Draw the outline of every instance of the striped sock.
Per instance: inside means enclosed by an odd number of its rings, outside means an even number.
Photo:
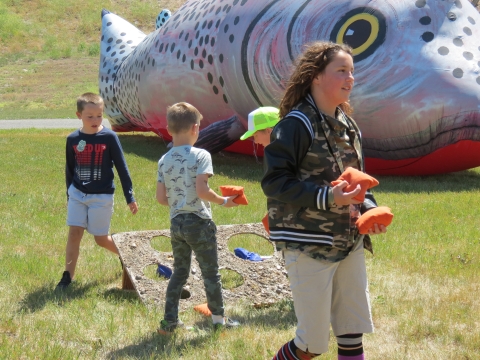
[[[292,341],[285,343],[282,347],[278,352],[273,358],[272,360],[306,360],[313,359],[321,354],[317,354],[309,353],[307,348],[307,352],[305,352],[300,349],[295,345],[294,340],[290,340]]]
[[[364,360],[364,353],[363,349],[362,338],[363,334],[347,334],[345,335],[337,336],[338,350],[338,360]]]
[[[294,340],[290,340],[292,341],[285,343],[282,347],[278,352],[273,358],[272,360],[300,360],[295,354],[297,349],[298,349],[294,342]]]

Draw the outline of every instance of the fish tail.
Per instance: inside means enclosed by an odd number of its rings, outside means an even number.
[[[213,123],[200,131],[198,140],[193,146],[204,149],[213,154],[218,152],[231,145],[240,139],[240,136],[245,133],[246,129],[236,115],[235,115],[225,120],[218,121]]]
[[[143,32],[122,18],[106,10],[102,9],[102,23],[100,53],[99,80],[99,92],[104,100],[104,111],[111,124],[113,129],[117,131],[130,131],[131,124],[129,124],[129,120],[123,115],[117,105],[117,100],[115,96],[115,90],[114,83],[117,77],[117,73],[125,59],[134,51],[136,47],[146,36]]]
[[[166,21],[170,18],[172,14],[171,11],[167,9],[163,9],[159,14],[156,19],[156,29],[158,29],[164,25]]]

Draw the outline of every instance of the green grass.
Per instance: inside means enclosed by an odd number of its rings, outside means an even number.
[[[169,340],[156,335],[155,330],[162,315],[162,309],[144,307],[134,292],[121,291],[121,270],[117,258],[96,246],[91,235],[84,236],[74,289],[64,296],[56,296],[52,291],[63,270],[66,235],[66,199],[64,186],[64,151],[66,130],[0,130],[0,290],[0,359],[268,359],[295,334],[295,318],[292,301],[285,301],[266,309],[254,309],[246,304],[227,304],[227,313],[244,324],[243,328],[217,336],[212,335],[210,322],[191,310],[181,314],[185,322],[196,326],[196,332],[181,331]],[[480,212],[478,208],[480,168],[453,174],[418,178],[380,177],[380,186],[374,189],[378,203],[392,207],[395,218],[387,234],[373,238],[375,255],[366,254],[376,333],[363,338],[368,359],[480,359],[479,301],[480,287],[479,275]],[[123,17],[146,33],[154,30],[154,20],[161,9],[177,10],[184,0],[106,0],[81,2],[70,0],[0,0],[0,119],[57,118],[74,118],[76,96],[87,91],[97,92],[101,9],[105,8]],[[157,159],[166,151],[165,142],[152,134],[121,134],[121,138],[134,183],[140,210],[136,216],[130,215],[121,193],[117,191],[112,232],[169,228],[168,209],[157,204],[154,197]],[[259,185],[263,167],[252,157],[224,153],[213,157],[215,173],[209,184],[215,189],[224,183],[245,186],[250,205],[231,209],[213,208],[216,224],[259,222],[265,213],[265,200]],[[230,240],[228,248],[243,247],[263,255],[271,255],[273,250],[270,244],[252,235],[237,235]],[[234,273],[222,269],[224,288],[235,287],[243,280]],[[154,238],[151,247],[161,251],[170,251],[171,247],[166,238]],[[334,338],[322,359],[337,359]],[[154,265],[144,270],[148,277],[157,279]]]
[[[64,296],[55,295],[53,290],[63,271],[64,254],[67,229],[65,225],[66,201],[64,178],[64,146],[67,130],[32,130],[0,130],[0,264],[0,359],[270,359],[279,347],[294,336],[295,318],[291,301],[284,301],[266,309],[254,309],[246,303],[227,304],[227,314],[243,323],[242,328],[214,337],[209,320],[190,310],[181,314],[182,320],[196,327],[195,331],[183,330],[171,338],[164,338],[154,333],[162,314],[162,308],[146,308],[133,291],[121,291],[121,269],[118,259],[96,245],[88,233],[83,239],[74,288]],[[395,218],[387,234],[373,238],[375,256],[366,255],[376,333],[363,337],[368,359],[480,359],[480,329],[478,320],[480,287],[479,272],[480,211],[477,204],[480,197],[480,168],[467,171],[432,177],[379,177],[380,185],[374,189],[378,203],[392,207]],[[153,134],[120,134],[131,173],[140,210],[136,217],[130,214],[121,193],[117,191],[111,231],[116,232],[169,228],[168,209],[155,202],[156,170],[158,158],[167,150],[164,141]],[[244,185],[250,205],[228,209],[214,206],[214,220],[219,225],[225,224],[259,222],[265,213],[265,200],[259,185],[263,167],[253,157],[224,153],[213,156],[215,174],[210,183],[214,189],[223,184]],[[240,246],[264,255],[272,254],[271,246],[254,236],[239,236],[231,239],[229,249]],[[153,239],[151,246],[161,251],[170,251],[168,241],[162,237]],[[224,287],[234,287],[242,280],[224,271]],[[329,351],[321,359],[336,359],[336,345],[332,337]],[[145,269],[146,276],[155,278],[155,266]]]

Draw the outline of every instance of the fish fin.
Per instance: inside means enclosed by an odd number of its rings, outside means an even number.
[[[104,111],[114,130],[128,131],[129,121],[121,112],[117,106],[113,86],[117,72],[123,62],[135,49],[137,45],[143,41],[146,36],[143,32],[122,18],[104,9],[102,9],[102,22],[100,52],[99,81],[99,92],[104,100]]]
[[[156,19],[156,29],[158,29],[164,25],[166,21],[170,18],[172,14],[171,11],[167,9],[163,9],[159,14]]]
[[[193,146],[204,149],[212,153],[218,152],[238,141],[243,134],[245,133],[246,129],[236,115],[234,115],[228,119],[215,122],[200,131],[198,140]]]

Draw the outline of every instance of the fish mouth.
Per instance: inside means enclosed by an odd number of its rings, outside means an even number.
[[[431,123],[431,125],[425,129],[416,133],[399,137],[395,137],[383,139],[364,138],[362,146],[366,157],[390,160],[399,160],[412,158],[416,158],[430,154],[437,150],[464,140],[476,141],[480,141],[480,111],[469,111],[443,117]]]

